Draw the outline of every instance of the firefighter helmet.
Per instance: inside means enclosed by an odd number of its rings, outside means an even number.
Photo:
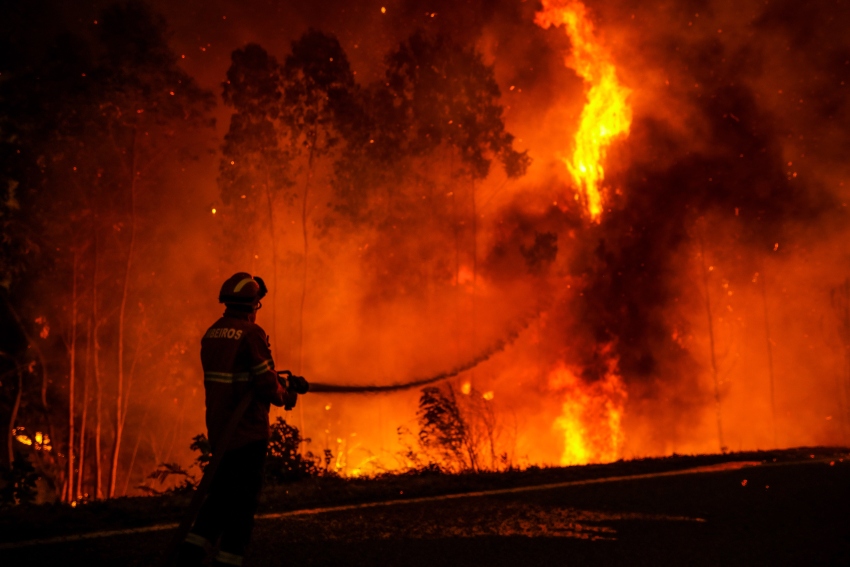
[[[259,277],[253,277],[249,274],[244,272],[239,272],[227,279],[222,286],[220,291],[219,298],[219,303],[232,304],[253,305],[258,303],[268,292],[267,288],[263,280]]]

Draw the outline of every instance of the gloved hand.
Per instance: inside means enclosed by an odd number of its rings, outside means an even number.
[[[291,410],[296,406],[298,394],[293,391],[287,390],[286,394],[284,394],[284,408],[287,412]]]
[[[287,389],[293,391],[298,394],[306,394],[309,390],[309,384],[306,379],[300,376],[290,375],[287,380]]]
[[[284,409],[288,411],[294,408],[297,402],[298,394],[303,394],[308,392],[309,388],[309,384],[303,377],[293,375],[289,370],[282,370],[277,372],[282,385],[286,391],[284,398]]]

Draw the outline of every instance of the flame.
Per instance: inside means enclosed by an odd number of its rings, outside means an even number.
[[[24,445],[30,446],[34,446],[35,449],[41,451],[41,450],[50,451],[52,450],[51,441],[48,435],[41,432],[37,432],[31,437],[24,433],[24,428],[15,428],[13,432],[15,440]]]
[[[555,420],[554,427],[564,433],[564,447],[560,462],[564,466],[580,464],[612,462],[620,458],[624,439],[622,428],[622,421],[627,394],[622,381],[616,371],[616,364],[611,362],[609,371],[602,380],[587,384],[565,366],[559,366],[549,374],[549,385],[552,390],[565,392],[565,397],[562,407],[562,414]]]
[[[25,435],[16,435],[15,438],[17,441],[25,445],[30,446],[33,444],[32,440],[28,437]]]
[[[603,161],[608,147],[617,136],[627,135],[631,124],[632,114],[627,99],[631,91],[619,83],[611,55],[597,39],[593,25],[587,17],[587,9],[581,2],[566,0],[543,0],[543,9],[536,14],[535,23],[544,28],[563,25],[572,45],[572,57],[564,62],[588,83],[587,102],[583,109],[579,128],[575,136],[575,148],[571,158],[562,158],[569,173],[582,192],[586,208],[592,220],[598,221],[603,209],[601,188],[604,177]]]

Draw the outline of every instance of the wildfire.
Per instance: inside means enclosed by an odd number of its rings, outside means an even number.
[[[595,36],[593,24],[588,20],[586,7],[580,2],[568,0],[543,0],[543,9],[536,14],[535,23],[544,28],[563,25],[572,45],[572,56],[565,61],[566,65],[576,71],[589,85],[587,100],[582,112],[580,125],[575,137],[573,154],[571,158],[562,158],[571,176],[582,192],[585,206],[591,218],[598,221],[603,209],[601,186],[604,176],[603,162],[608,147],[616,137],[628,134],[631,122],[631,108],[627,101],[630,90],[619,83],[614,65],[610,54]]]
[[[627,393],[620,377],[615,371],[616,364],[612,364],[610,370],[603,379],[587,385],[565,366],[559,366],[549,374],[549,385],[552,390],[564,392],[565,398],[562,407],[562,415],[556,419],[554,427],[564,433],[564,449],[560,461],[563,466],[581,464],[611,462],[619,458],[623,442],[622,421]]]
[[[24,445],[33,446],[37,450],[51,451],[52,449],[51,441],[49,437],[41,432],[37,432],[31,437],[26,435],[24,427],[14,428],[13,432],[15,440]]]

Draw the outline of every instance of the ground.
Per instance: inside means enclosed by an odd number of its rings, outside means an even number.
[[[850,565],[850,460],[847,450],[799,450],[780,453],[678,458],[475,477],[438,477],[380,481],[381,498],[360,494],[355,498],[324,487],[332,496],[317,497],[321,486],[310,495],[316,505],[278,508],[267,503],[256,523],[253,542],[245,561],[246,567],[290,565],[396,565],[400,566],[487,565]],[[153,565],[168,540],[169,530],[107,536],[99,525],[99,538],[27,545],[31,537],[0,538],[0,565]]]

